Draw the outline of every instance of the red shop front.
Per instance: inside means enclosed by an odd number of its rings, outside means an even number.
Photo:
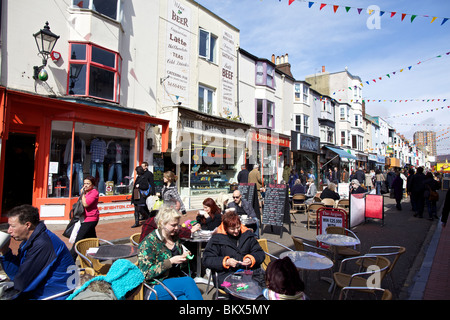
[[[9,209],[21,204],[31,204],[40,210],[41,220],[45,220],[64,223],[68,221],[71,207],[77,200],[84,176],[93,175],[96,179],[96,188],[100,191],[99,209],[102,216],[113,216],[133,213],[134,209],[130,202],[135,167],[142,161],[149,132],[160,132],[161,149],[156,152],[165,152],[168,146],[169,128],[169,121],[149,116],[143,111],[133,110],[106,103],[100,103],[82,100],[47,97],[8,89],[0,87],[1,130],[0,135],[1,150],[0,161],[0,196],[2,200],[0,222],[7,222],[6,214]],[[159,126],[159,130],[151,129]]]

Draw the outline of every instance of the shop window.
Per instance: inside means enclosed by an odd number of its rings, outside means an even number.
[[[205,30],[201,29],[199,31],[199,56],[204,58],[212,62],[217,63],[217,56],[216,49],[217,37],[211,33]]]
[[[200,86],[199,87],[198,110],[201,112],[206,113],[211,115],[213,114],[214,96],[214,91],[211,89],[206,87]]]
[[[134,169],[135,131],[127,129],[83,123],[75,123],[74,130],[74,142],[72,142],[72,133],[73,123],[66,121],[52,121],[52,129],[50,159],[49,168],[48,197],[67,197],[78,196],[85,177],[91,175],[96,178],[96,187],[101,195],[111,195],[130,194],[132,186]],[[69,187],[72,180],[72,188]]]
[[[89,9],[96,12],[104,15],[115,20],[119,20],[120,4],[122,0],[72,0],[72,6],[84,9]]]
[[[99,47],[92,44],[82,43],[70,43],[70,53],[68,79],[68,95],[86,96],[103,99],[115,102],[119,102],[120,70],[121,60],[119,54]]]
[[[266,62],[265,62],[260,61],[256,62],[256,74],[255,81],[256,85],[265,85],[271,88],[275,88],[275,81],[274,83],[275,75],[275,68],[271,65]]]
[[[262,99],[256,99],[256,127],[261,128],[274,129],[274,103],[270,101]]]

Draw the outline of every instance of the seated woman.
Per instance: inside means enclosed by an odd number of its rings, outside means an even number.
[[[266,270],[265,276],[267,288],[263,289],[263,295],[268,300],[306,300],[306,296],[304,293],[304,284],[299,275],[297,268],[289,257],[284,257],[286,258],[271,261]]]
[[[358,180],[357,179],[353,179],[352,181],[351,179],[350,192],[352,194],[361,194],[366,192],[367,190],[361,186]]]
[[[183,271],[189,261],[187,257],[190,253],[180,242],[178,237],[181,214],[174,208],[163,206],[156,217],[157,226],[158,228],[145,237],[139,245],[138,262],[138,266],[144,275],[146,283],[157,284],[153,279],[157,279],[162,282],[177,296],[177,299],[184,300],[201,300],[203,299],[200,291],[192,278],[186,275]],[[157,292],[159,300],[168,300],[172,299],[166,290],[160,284],[153,287]],[[153,300],[156,298],[153,291],[148,299]]]
[[[221,210],[217,205],[215,201],[211,198],[206,198],[203,203],[204,214],[198,214],[196,219],[200,224],[202,230],[207,230],[212,231],[216,229],[220,225],[222,221],[222,214]]]
[[[217,231],[211,238],[207,244],[203,254],[202,262],[204,267],[209,268],[218,273],[218,283],[221,284],[228,275],[232,274],[241,269],[261,270],[260,267],[265,258],[265,254],[251,230],[241,224],[239,215],[234,211],[228,211],[223,215],[222,222]]]
[[[291,195],[300,194],[305,194],[306,192],[305,187],[301,184],[301,180],[299,179],[297,179],[294,184],[290,191]]]
[[[314,202],[314,198],[317,193],[317,188],[314,182],[314,180],[313,178],[309,178],[307,182],[307,191],[305,195],[307,200],[304,202],[308,205]]]
[[[338,200],[340,199],[340,195],[336,192],[336,184],[331,182],[330,182],[327,187],[322,192],[320,196],[321,199],[329,198],[334,200]]]

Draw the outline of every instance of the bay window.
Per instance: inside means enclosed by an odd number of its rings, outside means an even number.
[[[275,113],[274,107],[274,103],[270,101],[263,99],[257,99],[256,102],[256,127],[261,128],[274,129],[275,124],[274,123],[274,111]]]

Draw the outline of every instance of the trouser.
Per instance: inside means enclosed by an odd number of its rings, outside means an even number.
[[[135,219],[135,223],[138,224],[140,219],[140,215],[142,214],[142,219],[147,220],[150,215],[150,213],[146,205],[135,205],[135,210],[134,215]]]
[[[75,261],[77,257],[77,254],[75,250],[75,244],[79,241],[88,238],[95,238],[97,237],[95,229],[98,223],[98,221],[93,221],[91,222],[83,222],[81,225],[75,241],[73,246],[70,252],[74,260]]]
[[[94,178],[96,175],[97,170],[99,172],[99,176],[98,189],[99,193],[105,193],[104,171],[104,169],[103,162],[99,162],[91,161],[91,174]]]
[[[112,181],[115,169],[117,177],[116,183],[119,184],[122,182],[122,163],[114,163],[110,165],[108,173],[108,181]]]
[[[177,278],[172,278],[166,279],[162,281],[165,286],[176,296],[178,300],[203,300],[202,295],[195,282],[193,278],[187,277],[181,277]],[[172,298],[162,285],[156,285],[153,289],[157,292],[158,300],[172,300]],[[152,292],[148,299],[151,300],[156,300],[155,294]]]
[[[425,203],[427,206],[427,207],[429,218],[433,218],[433,217],[437,216],[437,212],[436,201],[431,201],[427,199],[425,199]]]
[[[72,173],[75,172],[76,172],[78,179],[78,188],[75,188],[75,190],[71,192],[73,193],[71,194],[78,194],[83,186],[83,179],[84,181],[83,172],[83,167],[81,163],[76,162],[74,163],[73,164],[73,168]],[[70,166],[70,164],[67,168],[67,177],[70,178],[71,171]]]

